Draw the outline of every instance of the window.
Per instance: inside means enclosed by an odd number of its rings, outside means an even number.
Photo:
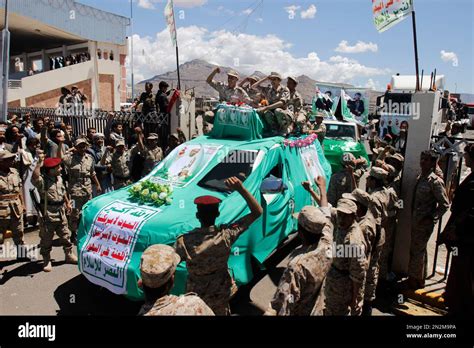
[[[233,176],[236,176],[244,182],[251,173],[253,168],[253,165],[258,154],[258,151],[248,151],[236,150],[231,152],[217,165],[200,181],[198,185],[205,188],[222,192],[227,192],[228,188],[225,184],[225,180]]]
[[[337,124],[327,124],[327,130],[326,137],[329,138],[340,138],[344,139],[345,138],[349,138],[355,140],[356,138],[356,134],[355,127],[351,125]]]

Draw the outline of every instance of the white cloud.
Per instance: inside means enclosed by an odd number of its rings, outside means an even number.
[[[239,59],[239,71],[245,74],[250,74],[257,70],[267,73],[277,71],[284,75],[300,75],[304,74],[318,80],[333,82],[344,82],[351,83],[354,78],[370,77],[389,74],[390,70],[366,66],[353,59],[340,56],[334,56],[325,61],[320,59],[316,52],[311,52],[305,57],[297,57],[288,51],[292,44],[274,35],[261,36],[239,33],[234,33],[224,30],[210,32],[205,28],[194,26],[178,28],[178,37],[180,48],[180,62],[184,63],[195,59],[212,60],[215,64],[232,67],[236,58]],[[176,69],[175,57],[168,30],[164,29],[153,37],[142,37],[134,34],[134,52],[136,81],[138,81],[171,71]],[[271,51],[267,47],[272,47]]]
[[[301,8],[301,6],[291,5],[292,6],[284,7],[284,9],[288,14],[290,19],[294,19],[296,16],[297,11]]]
[[[452,52],[448,52],[444,50],[443,50],[439,53],[441,53],[441,58],[444,62],[448,62],[451,61],[453,67],[458,67],[459,63],[458,58],[456,53]]]
[[[263,18],[259,17],[255,19],[256,22],[261,23],[264,21]]]
[[[313,5],[310,5],[308,9],[301,12],[301,18],[304,19],[311,19],[315,18],[315,17],[317,10],[316,6],[312,4]]]
[[[208,0],[174,0],[173,4],[177,7],[183,7],[187,8],[198,7],[203,5],[208,2],[206,1]],[[156,8],[155,4],[159,3],[165,5],[167,1],[165,0],[138,0],[138,4],[137,5],[142,8],[149,9],[156,9]]]
[[[155,1],[149,0],[138,0],[138,7],[140,7],[146,9],[155,9],[154,2]]]
[[[362,41],[358,41],[354,46],[350,46],[348,42],[349,41],[344,40],[340,42],[338,46],[335,50],[336,52],[347,53],[360,53],[369,51],[376,52],[378,51],[378,45],[374,43],[370,42],[367,43]]]
[[[250,8],[247,9],[243,11],[242,10],[242,14],[246,15],[250,15],[252,13],[252,9]]]
[[[382,90],[381,87],[380,82],[376,80],[375,82],[372,78],[369,78],[365,85],[362,87],[367,88],[368,88],[372,90],[376,90],[378,91]]]

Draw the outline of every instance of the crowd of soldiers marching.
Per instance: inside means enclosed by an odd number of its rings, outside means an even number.
[[[301,245],[293,251],[265,315],[371,315],[373,302],[391,276],[390,261],[394,244],[398,214],[403,205],[400,199],[400,186],[404,162],[404,156],[388,143],[375,139],[371,169],[365,159],[344,152],[341,158],[342,170],[333,174],[326,191],[326,180],[322,176],[301,184],[318,205],[304,207],[296,216]],[[66,126],[57,129],[47,120],[36,120],[34,125],[18,126],[14,145],[5,142],[4,129],[0,130],[0,220],[1,235],[8,229],[13,232],[13,241],[20,249],[23,243],[23,213],[26,207],[23,187],[33,186],[37,189],[40,215],[40,245],[44,272],[52,271],[50,255],[54,233],[60,237],[67,262],[77,263],[77,258],[72,251],[82,206],[95,195],[124,187],[132,183],[132,157],[138,153],[144,160],[142,176],[148,174],[156,164],[183,140],[179,133],[171,135],[169,147],[164,151],[158,145],[158,135],[152,134],[144,135],[140,127],[135,128],[137,144],[128,151],[122,133],[122,126],[116,122],[107,137],[90,129],[87,135],[74,140]],[[145,294],[145,303],[139,313],[144,315],[231,315],[229,302],[238,289],[228,270],[228,260],[233,242],[263,213],[262,207],[237,177],[230,177],[226,181],[229,190],[240,192],[251,212],[237,221],[216,227],[220,200],[212,196],[196,197],[196,216],[202,226],[179,237],[174,246],[154,245],[145,250],[141,259],[139,285]],[[315,123],[309,122],[301,97],[296,90],[298,80],[288,77],[288,88],[281,85],[282,77],[276,72],[263,79],[253,76],[239,82],[238,73],[229,71],[227,84],[214,81],[214,76],[221,71],[217,67],[208,78],[208,83],[219,92],[221,101],[235,104],[244,103],[255,107],[272,135],[284,135],[296,130],[317,134],[321,142],[326,131],[320,116]],[[408,278],[399,285],[400,289],[418,289],[424,287],[427,274],[427,245],[435,225],[450,207],[436,152],[425,151],[420,154],[420,171],[413,198],[409,271]],[[469,194],[456,193],[451,208],[454,228],[443,236],[444,244],[457,246],[463,252],[453,258],[446,298],[451,312],[461,313],[472,310],[472,232],[467,227],[473,219],[474,178],[472,172],[459,189]],[[176,267],[182,261],[186,261],[188,276],[185,295],[171,295]],[[474,146],[466,146],[465,164],[472,169],[474,157]],[[20,176],[14,162],[28,168]],[[363,175],[367,177],[365,191],[359,187]],[[207,114],[207,121],[212,123],[213,112]],[[260,87],[261,83],[268,80],[271,86]],[[65,170],[67,182],[62,179]],[[459,293],[464,294],[460,304]],[[150,99],[152,86],[148,86]]]

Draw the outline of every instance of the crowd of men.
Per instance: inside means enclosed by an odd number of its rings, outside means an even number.
[[[22,121],[15,115],[11,115],[7,123],[0,124],[0,219],[5,222],[0,228],[0,244],[4,244],[4,234],[10,229],[19,256],[24,256],[28,254],[23,246],[23,234],[25,227],[40,225],[40,253],[44,259],[43,270],[47,272],[51,271],[50,253],[54,234],[58,235],[64,248],[66,261],[74,263],[78,261],[72,250],[72,245],[77,243],[76,235],[83,205],[93,197],[127,186],[145,176],[168,154],[181,143],[187,140],[180,130],[170,135],[167,148],[163,149],[159,146],[159,136],[152,132],[145,137],[142,127],[135,127],[133,135],[126,138],[123,132],[123,124],[112,121],[107,128],[107,135],[97,132],[95,128],[87,128],[87,134],[74,136],[71,125],[53,121],[48,117],[31,119],[31,115],[26,115]]]
[[[344,153],[341,158],[342,170],[333,174],[326,190],[326,179],[322,176],[301,184],[318,205],[304,207],[296,216],[301,244],[292,254],[265,315],[370,315],[378,293],[393,277],[390,269],[399,210],[403,207],[400,196],[404,157],[395,147],[374,137],[370,171],[366,158],[356,158],[350,153]],[[41,217],[40,233],[44,272],[52,271],[50,256],[53,234],[59,235],[64,249],[66,262],[78,262],[72,251],[82,206],[94,196],[127,186],[150,172],[155,165],[186,139],[181,134],[173,134],[168,149],[158,147],[158,135],[151,133],[146,138],[141,127],[134,128],[136,143],[128,148],[121,123],[114,123],[106,136],[90,128],[86,135],[75,138],[65,124],[57,125],[47,119],[37,119],[31,124],[29,119],[0,130],[0,235],[8,229],[12,230],[14,243],[21,248],[23,241],[23,216],[29,194],[22,188],[34,186],[38,194],[37,210]],[[145,301],[140,315],[231,315],[229,302],[238,289],[227,268],[233,242],[262,215],[263,209],[238,177],[230,177],[225,181],[229,190],[238,192],[247,203],[251,213],[227,225],[216,226],[221,200],[212,196],[197,197],[195,201],[200,227],[179,237],[174,246],[153,245],[142,254],[139,285],[144,291]],[[312,124],[303,108],[301,97],[296,90],[298,80],[289,76],[287,87],[281,85],[282,77],[276,73],[262,79],[252,76],[238,83],[239,77],[235,71],[228,72],[228,84],[214,81],[214,76],[221,71],[217,67],[208,78],[208,83],[219,92],[221,102],[243,103],[255,106],[271,134],[287,134],[297,130],[318,134],[321,143],[325,133],[321,115]],[[420,170],[413,196],[410,254],[408,278],[397,285],[401,289],[418,289],[424,287],[427,274],[427,245],[435,225],[450,206],[437,156],[434,151],[423,151],[420,156]],[[472,237],[464,230],[445,237],[446,244],[459,243],[465,252],[453,264],[459,277],[451,281],[450,298],[457,299],[456,292],[467,288],[464,275],[472,271],[472,266],[466,268],[465,261],[472,262]],[[176,268],[180,261],[186,261],[188,277],[185,295],[171,296]],[[470,198],[458,199],[455,214],[467,203],[469,212],[458,226],[472,222],[472,193]],[[144,108],[156,108],[157,100],[149,84],[141,99]],[[474,146],[467,146],[465,163],[473,168]],[[133,164],[139,155],[144,165],[137,174]],[[472,192],[474,179],[471,173],[467,187]],[[267,87],[259,87],[267,79],[272,84]],[[362,176],[366,177],[365,190],[362,185]],[[208,119],[211,123],[213,115],[208,114]]]

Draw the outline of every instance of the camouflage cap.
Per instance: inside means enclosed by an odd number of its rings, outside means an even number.
[[[397,153],[396,153],[392,155],[387,158],[387,159],[390,158],[391,160],[395,160],[401,163],[405,162],[404,161],[404,158],[401,154]]]
[[[230,70],[227,74],[228,76],[232,76],[233,77],[238,78],[240,77],[238,72],[234,71],[235,70]]]
[[[316,118],[324,118],[326,117],[325,113],[321,112],[322,111],[317,111],[316,116],[315,114]]]
[[[370,202],[370,194],[360,189],[355,189],[351,194],[355,199],[356,201],[366,207],[368,207]]]
[[[313,234],[317,234],[318,235],[322,233],[323,228],[327,222],[327,219],[323,212],[318,208],[314,206],[304,206],[300,212],[293,215],[298,220],[298,224],[302,227],[307,231]]]
[[[373,177],[380,180],[386,180],[386,179],[388,176],[388,172],[382,168],[373,166],[370,171],[369,176]]]
[[[100,138],[104,138],[105,140],[105,137],[103,133],[95,133],[93,136],[93,140],[96,140]]]
[[[166,284],[175,272],[177,266],[181,260],[175,249],[170,246],[161,244],[149,246],[144,252],[141,257],[140,269],[142,281],[144,285],[150,288],[158,288]]]
[[[344,164],[349,164],[353,162],[356,158],[355,157],[352,153],[348,152],[346,152],[342,154],[341,159],[341,163]]]
[[[76,147],[82,144],[88,144],[88,142],[86,138],[81,137],[79,138],[75,141],[74,146]]]
[[[14,154],[10,152],[7,150],[2,150],[4,151],[0,151],[0,160],[4,160],[16,157],[16,154]]]
[[[385,164],[384,167],[385,167],[388,174],[388,176],[393,176],[397,174],[397,172],[395,168],[394,166],[393,168],[393,166],[389,164]]]
[[[296,77],[292,76],[288,76],[288,80],[291,80],[294,81],[297,85],[299,82]]]
[[[125,146],[125,141],[122,139],[118,139],[115,144],[116,147],[123,146]]]
[[[282,80],[282,78],[280,74],[276,72],[271,72],[271,74],[269,76],[270,79],[274,79],[275,78],[281,80]]]
[[[357,207],[356,203],[352,200],[345,198],[340,198],[337,204],[337,209],[335,209],[339,212],[347,214],[356,214],[357,212]]]
[[[157,134],[155,133],[150,133],[148,137],[147,136],[147,140],[158,140],[159,138]]]
[[[260,78],[256,75],[252,75],[247,78],[255,81],[256,81],[256,82],[260,80]]]

